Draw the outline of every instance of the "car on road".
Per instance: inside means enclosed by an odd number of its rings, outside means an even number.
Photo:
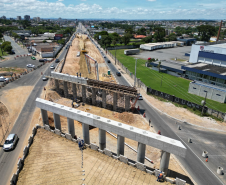
[[[139,97],[138,100],[143,100],[143,98],[141,94],[138,94]]]
[[[32,54],[30,53],[28,53],[27,56],[32,56]]]
[[[110,63],[112,62],[108,59],[107,62]]]
[[[39,62],[43,62],[47,61],[47,59],[39,59]]]
[[[60,62],[60,60],[58,59],[56,59],[55,62],[56,63]]]
[[[117,77],[118,76],[121,76],[121,73],[120,72],[116,72]]]
[[[6,78],[2,76],[0,76],[0,82],[4,82],[9,80],[9,78]]]
[[[33,60],[37,60],[36,59],[34,56],[31,56],[32,61]]]
[[[49,79],[45,76],[43,76],[42,79],[43,81],[47,81]]]
[[[25,65],[29,68],[34,68],[36,66],[32,64],[30,64]]]
[[[15,54],[15,51],[13,50],[11,50],[11,54]]]
[[[52,64],[50,67],[50,69],[55,69],[55,66]]]
[[[4,145],[3,146],[3,150],[7,151],[15,148],[17,143],[19,139],[17,135],[18,134],[9,134],[9,135],[5,141]]]

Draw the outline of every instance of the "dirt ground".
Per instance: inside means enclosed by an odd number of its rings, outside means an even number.
[[[38,130],[33,143],[29,150],[29,154],[25,160],[23,170],[20,172],[17,185],[35,184],[87,184],[94,185],[103,184],[151,184],[155,185],[160,184],[171,184],[168,182],[157,182],[155,176],[146,173],[112,158],[88,148],[83,150],[83,154],[79,149],[77,143],[75,143],[43,129],[38,129]]]
[[[0,97],[0,105],[6,110],[8,110],[7,117],[7,118],[2,117],[1,113],[0,115],[2,126],[2,128],[0,126],[0,129],[4,128],[7,128],[9,132],[10,131],[19,114],[25,103],[29,95],[33,88],[33,86],[23,86],[12,89],[3,91],[2,90],[2,94]],[[2,139],[4,134],[0,131],[0,142]]]
[[[9,129],[11,125],[9,123],[9,113],[7,108],[4,104],[0,102],[0,145],[2,145],[5,140],[7,136],[6,134],[7,134]]]
[[[71,75],[76,75],[77,71],[79,74],[80,72],[82,77],[86,77],[92,79],[96,79],[96,75],[95,70],[94,63],[95,62],[90,59],[89,58],[90,66],[90,71],[91,73],[88,72],[87,66],[85,58],[85,56],[81,51],[80,57],[77,57],[77,53],[83,48],[85,43],[85,49],[88,55],[95,59],[98,62],[99,80],[109,82],[115,83],[115,78],[111,75],[107,75],[108,69],[103,58],[100,53],[90,40],[89,39],[88,40],[86,35],[77,35],[77,37],[73,40],[72,45],[69,50],[64,67],[62,71],[62,73],[67,73]]]
[[[203,128],[207,128],[220,131],[226,131],[226,123],[221,121],[217,121],[211,118],[207,117],[201,117],[195,114],[184,108],[178,107],[177,107],[173,104],[169,102],[163,102],[153,97],[154,96],[147,95],[145,91],[141,88],[137,90],[142,94],[142,95],[151,105],[152,106],[165,113],[175,118],[195,125],[200,126]],[[131,79],[129,75],[124,72],[122,74],[126,80],[130,82],[130,84],[134,84],[133,79]],[[116,65],[116,67],[119,71],[123,71],[121,67],[118,65]],[[111,60],[112,64],[114,64],[113,59],[108,54],[108,58]]]

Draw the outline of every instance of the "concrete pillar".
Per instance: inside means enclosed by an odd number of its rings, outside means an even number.
[[[59,80],[55,79],[55,87],[57,92],[59,92]]]
[[[126,95],[125,98],[125,111],[129,111],[130,109],[130,97]]]
[[[96,88],[93,88],[92,86],[92,105],[96,105]]]
[[[226,122],[226,114],[225,112],[224,122]]]
[[[102,107],[105,108],[106,108],[106,91],[104,90],[102,90]]]
[[[117,156],[122,155],[124,155],[124,142],[125,138],[123,136],[117,135]]]
[[[146,145],[142,143],[138,142],[138,145],[137,152],[138,150],[137,155],[137,161],[141,163],[144,163],[145,159],[145,155]]]
[[[67,82],[66,81],[62,82],[64,83],[64,95],[66,99],[68,96],[68,89]]]
[[[89,125],[82,123],[83,137],[84,141],[86,144],[90,144],[89,131]]]
[[[82,100],[85,104],[86,102],[86,86],[84,85],[82,85]]]
[[[113,111],[116,111],[117,107],[117,93],[114,92],[113,97]]]
[[[53,113],[54,121],[55,129],[59,129],[61,132],[61,127],[60,116],[57,114]]]
[[[99,128],[99,147],[101,150],[105,150],[103,149],[106,148],[106,131]]]
[[[73,94],[73,99],[75,100],[77,97],[77,93],[76,84],[72,84]]]
[[[170,153],[163,151],[162,151],[160,163],[160,168],[158,168],[166,174],[164,175],[167,175],[169,163],[170,157]]]
[[[42,109],[41,108],[41,113],[43,124],[44,125],[42,126],[49,125],[48,116],[47,111]]]
[[[74,121],[73,119],[67,118],[67,123],[69,135],[70,133],[73,138],[74,138],[75,134]]]

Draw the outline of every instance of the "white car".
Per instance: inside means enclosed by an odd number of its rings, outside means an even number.
[[[137,95],[139,96],[138,100],[143,100],[143,98],[141,94]]]
[[[29,56],[32,56],[32,54],[30,53],[26,54]]]
[[[18,138],[17,134],[9,134],[9,135],[5,141],[4,145],[3,146],[3,150],[5,150],[5,151],[14,149],[17,143],[19,138]]]
[[[9,78],[6,78],[2,76],[0,76],[0,82],[4,82],[9,80]]]
[[[29,68],[34,68],[36,66],[32,64],[30,64],[25,65]]]
[[[52,65],[51,64],[50,69],[55,69],[55,67],[56,66]]]

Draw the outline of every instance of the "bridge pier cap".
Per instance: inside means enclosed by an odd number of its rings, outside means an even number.
[[[55,113],[86,124],[102,129],[130,139],[159,149],[169,153],[177,155],[181,157],[185,157],[187,149],[186,148],[180,141],[164,136],[160,135],[150,132],[125,124],[112,120],[89,113],[75,109],[45,100],[38,98],[36,100],[36,106],[42,109]]]

